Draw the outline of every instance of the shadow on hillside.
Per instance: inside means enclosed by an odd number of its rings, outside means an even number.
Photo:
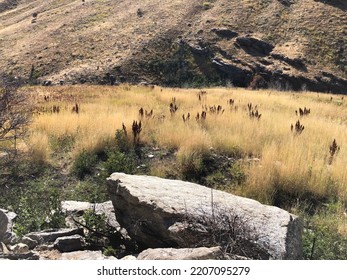
[[[18,2],[18,0],[4,0],[0,2],[0,13],[4,12],[8,10],[13,9],[17,6]]]
[[[333,6],[342,10],[345,11],[347,10],[347,1],[345,0],[315,0],[315,1],[324,3],[325,4]]]

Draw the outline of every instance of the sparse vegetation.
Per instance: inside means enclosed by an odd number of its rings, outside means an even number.
[[[58,199],[79,197],[92,202],[107,200],[105,178],[115,171],[135,174],[147,174],[197,182],[214,188],[257,199],[264,203],[275,205],[305,216],[310,225],[305,232],[308,246],[312,245],[312,232],[327,225],[319,213],[328,205],[342,205],[329,212],[329,217],[336,216],[336,227],[344,227],[344,221],[341,217],[347,202],[347,178],[345,174],[346,142],[345,115],[346,105],[342,97],[307,93],[296,94],[263,90],[256,92],[237,89],[211,88],[206,90],[182,89],[164,89],[157,87],[145,87],[123,85],[116,87],[75,86],[71,87],[35,87],[26,89],[36,104],[36,111],[29,131],[31,137],[18,143],[21,153],[27,154],[31,165],[41,169],[35,173],[15,170],[7,178],[14,183],[20,179],[24,185],[33,176],[37,179],[30,184],[32,190],[46,181],[48,177],[39,175],[42,170],[59,173],[52,182],[62,186],[54,191],[60,192]],[[310,114],[294,115],[296,108],[301,108],[304,113],[310,107]],[[334,236],[338,242],[344,242],[345,233],[341,232]],[[313,258],[325,258],[317,246]],[[59,113],[52,113],[52,105],[60,107]],[[322,226],[316,227],[312,219],[317,219]],[[17,203],[10,203],[13,209],[18,210]],[[76,103],[82,109],[76,114]],[[16,174],[32,174],[20,178]],[[23,225],[22,233],[30,226]],[[53,188],[51,182],[46,188]],[[3,208],[8,205],[2,201]],[[10,193],[4,192],[5,197]],[[301,121],[305,123],[305,130]],[[43,226],[36,224],[36,228]]]

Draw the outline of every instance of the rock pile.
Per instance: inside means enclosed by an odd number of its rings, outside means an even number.
[[[157,177],[129,175],[121,173],[114,173],[108,179],[109,192],[112,201],[96,204],[86,202],[62,201],[62,210],[65,215],[67,228],[30,233],[20,238],[13,233],[12,229],[16,214],[5,210],[0,210],[0,259],[116,259],[104,255],[100,250],[96,251],[88,247],[88,231],[92,230],[85,225],[84,214],[90,211],[103,218],[116,234],[119,247],[113,249],[127,252],[127,240],[137,244],[136,254],[118,254],[117,257],[122,259],[157,260],[187,259],[192,260],[215,259],[302,259],[301,231],[302,226],[299,218],[279,208],[264,205],[256,201],[213,190],[197,184],[175,180],[162,179]]]

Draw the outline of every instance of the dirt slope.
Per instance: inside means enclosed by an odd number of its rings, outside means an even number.
[[[118,0],[0,0],[0,62],[1,72],[8,73],[23,77],[32,83],[48,81],[54,83],[112,83],[120,81],[138,82],[144,81],[174,86],[231,83],[237,86],[266,87],[274,87],[298,90],[304,88],[320,91],[347,92],[347,2],[340,0],[321,1],[315,0],[216,0],[212,1],[190,0],[144,0],[140,1]]]

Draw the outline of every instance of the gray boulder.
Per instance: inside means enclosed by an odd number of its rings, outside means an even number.
[[[25,237],[27,237],[38,242],[38,244],[53,242],[58,238],[60,237],[69,236],[76,235],[74,234],[82,235],[84,234],[83,229],[79,228],[68,228],[64,229],[57,229],[47,230],[39,232],[35,232],[25,235]]]
[[[13,244],[17,238],[15,234],[12,232],[13,222],[17,215],[15,213],[2,209],[0,209],[0,242],[2,242],[6,244]]]
[[[34,240],[26,236],[25,236],[21,238],[20,242],[27,245],[30,250],[34,249],[38,244],[38,241],[36,240]]]
[[[232,195],[224,192],[211,189],[197,184],[148,176],[127,175],[122,173],[113,173],[108,179],[109,192],[114,206],[117,221],[128,230],[129,235],[145,248],[172,247],[179,247],[183,248],[221,245],[232,249],[229,253],[239,255],[242,251],[246,257],[265,259],[302,259],[302,244],[301,240],[302,224],[299,218],[279,208],[265,205],[253,200]],[[214,243],[211,239],[220,240],[220,244]]]
[[[85,246],[86,244],[84,239],[82,236],[75,234],[77,235],[70,236],[66,236],[57,238],[54,243],[54,248],[55,248],[61,252],[69,252],[82,250]]]
[[[143,251],[138,255],[137,260],[219,260],[224,259],[224,255],[220,247],[213,247],[211,248],[201,247],[199,248],[183,248],[179,249],[171,248],[164,248],[148,249]]]

